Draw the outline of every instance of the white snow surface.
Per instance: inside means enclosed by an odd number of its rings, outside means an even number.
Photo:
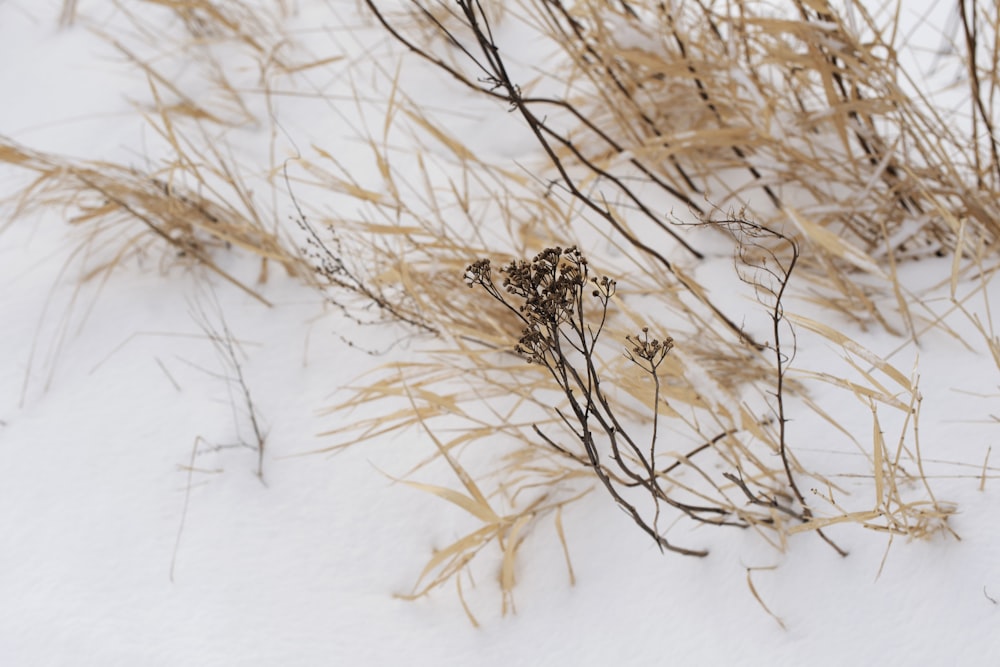
[[[325,446],[316,434],[337,425],[319,413],[362,373],[385,360],[348,347],[339,335],[353,326],[302,284],[275,271],[261,289],[272,308],[204,273],[163,267],[156,255],[124,261],[103,284],[81,283],[72,257],[84,233],[53,208],[0,225],[0,666],[317,665],[1000,665],[1000,555],[999,482],[991,476],[980,491],[980,467],[997,434],[998,370],[982,344],[972,350],[938,330],[924,335],[921,351],[892,358],[900,369],[919,371],[924,396],[920,439],[926,459],[950,462],[929,467],[936,494],[960,508],[950,524],[961,537],[893,544],[880,574],[887,537],[849,524],[830,531],[851,554],[842,559],[812,534],[797,535],[781,554],[749,532],[690,530],[684,536],[713,551],[704,560],[661,554],[601,492],[568,506],[563,518],[577,583],[570,586],[561,546],[548,526],[529,535],[520,552],[515,614],[501,615],[497,582],[485,577],[465,593],[482,627],[471,626],[451,587],[414,602],[403,600],[433,549],[450,543],[471,526],[461,512],[430,495],[391,482],[433,450],[417,433],[328,455],[302,455]],[[147,83],[93,29],[118,22],[114,3],[81,3],[75,26],[58,28],[59,2],[0,1],[0,132],[30,147],[76,156],[141,164],[160,149],[136,105],[150,94]],[[232,444],[249,441],[248,424],[218,355],[199,326],[199,317],[230,329],[243,348],[243,372],[267,431],[263,483],[256,475],[256,452]],[[351,33],[366,25],[355,2],[300,1],[295,24],[327,36],[331,55],[364,47],[399,54],[383,35],[367,27],[365,46]],[[303,122],[293,97],[280,99],[278,117],[295,143],[309,144],[305,129],[332,137],[345,164],[363,150],[352,105]],[[442,80],[428,80],[424,93],[444,110],[472,109],[453,129],[474,131],[478,106]],[[801,364],[816,368],[839,353],[802,335]],[[882,355],[906,342],[883,333],[851,331],[853,337]],[[871,441],[871,414],[845,406],[844,422],[862,442]],[[800,440],[823,451],[824,423],[817,420],[791,425]],[[485,139],[482,148],[512,159],[533,149],[532,144]],[[906,268],[927,285],[949,275],[947,261]],[[0,194],[8,195],[25,177],[0,167]],[[247,155],[265,154],[268,137],[249,129]],[[400,335],[396,328],[364,331],[377,348]],[[983,340],[958,316],[949,324],[974,344]],[[764,611],[747,586],[748,567],[760,597],[786,628]],[[403,342],[389,356],[418,355],[418,343]],[[256,267],[225,259],[233,271],[252,276]],[[302,86],[337,86],[312,75]],[[362,409],[338,419],[370,417]]]

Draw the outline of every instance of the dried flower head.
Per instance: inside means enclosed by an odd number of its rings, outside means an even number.
[[[661,343],[659,339],[649,337],[649,327],[643,327],[640,333],[635,336],[626,336],[626,341],[631,349],[626,349],[625,356],[631,361],[651,372],[655,371],[675,344],[671,336],[666,336]]]
[[[466,282],[470,288],[479,285],[484,285],[492,282],[492,273],[490,260],[484,258],[474,262],[467,267],[465,273],[465,278]]]

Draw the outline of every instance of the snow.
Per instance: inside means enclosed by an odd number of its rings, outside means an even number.
[[[309,454],[329,444],[315,434],[338,426],[330,420],[367,418],[376,407],[331,416],[321,414],[360,374],[389,359],[417,354],[416,342],[371,357],[345,344],[341,334],[358,328],[301,283],[275,270],[260,290],[272,308],[199,269],[162,266],[155,254],[123,262],[103,283],[80,283],[81,263],[74,252],[85,232],[65,225],[64,210],[42,209],[0,227],[0,665],[536,665],[679,664],[702,665],[989,665],[1000,660],[1000,535],[996,528],[997,481],[991,476],[980,491],[980,468],[996,436],[997,370],[968,319],[955,314],[948,323],[975,346],[972,351],[938,329],[925,334],[919,351],[890,355],[903,341],[879,332],[851,331],[858,340],[908,374],[917,362],[922,393],[921,439],[936,494],[960,508],[951,525],[960,537],[890,545],[883,534],[843,525],[829,531],[851,554],[842,559],[812,534],[793,536],[787,552],[776,552],[751,532],[685,529],[684,539],[712,549],[705,560],[663,555],[599,492],[567,507],[563,519],[576,580],[571,586],[561,546],[547,518],[526,540],[520,552],[514,614],[501,615],[499,586],[485,576],[465,595],[481,626],[474,629],[449,586],[415,602],[403,600],[430,554],[470,530],[466,516],[436,498],[392,482],[433,450],[413,432],[331,455]],[[82,2],[77,26],[58,29],[59,2],[0,1],[0,132],[29,147],[80,157],[139,162],[164,150],[130,100],[147,100],[148,84],[88,25],[112,30],[123,17]],[[265,155],[272,140],[278,153],[329,135],[341,162],[371,169],[362,126],[379,136],[380,122],[345,104],[341,120],[314,117],[317,102],[286,96],[275,104],[288,136],[273,138],[260,128],[245,128],[247,155]],[[356,4],[301,1],[297,26],[312,26],[349,52],[360,53],[367,38]],[[246,408],[227,363],[206,336],[205,326],[230,329],[266,438],[261,480]],[[443,83],[429,81],[422,92],[443,112],[456,114],[455,132],[474,130],[477,106]],[[823,406],[843,417],[862,443],[870,442],[871,413],[863,403],[832,398]],[[841,351],[803,333],[799,350],[801,366],[820,369],[840,363]],[[481,137],[477,148],[511,160],[532,149],[531,141]],[[325,81],[308,71],[300,79],[303,91],[349,89],[350,80]],[[402,334],[389,326],[362,332],[380,350]],[[949,276],[948,262],[927,262],[909,269],[919,276]],[[0,166],[0,193],[13,192],[24,176]],[[233,259],[227,267],[252,277],[256,268]],[[790,428],[822,433],[822,422],[806,421]],[[899,424],[880,412],[890,442]],[[819,435],[812,441],[818,458],[831,454]],[[748,576],[761,599],[786,627],[766,613],[748,585]],[[356,67],[354,85],[377,81]],[[393,49],[381,37],[367,53]]]

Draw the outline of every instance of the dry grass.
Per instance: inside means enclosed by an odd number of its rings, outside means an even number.
[[[503,260],[529,257],[547,244],[580,243],[600,256],[593,263],[628,286],[615,301],[608,338],[648,325],[672,334],[678,349],[663,372],[668,397],[661,402],[620,362],[621,346],[598,353],[603,382],[629,393],[635,401],[620,408],[636,420],[663,418],[671,431],[662,440],[678,439],[700,455],[719,459],[702,467],[729,471],[715,478],[668,483],[703,498],[705,484],[728,499],[725,507],[783,547],[785,535],[847,522],[917,538],[944,530],[953,507],[936,499],[921,474],[910,480],[911,462],[922,472],[915,434],[904,427],[894,448],[875,440],[869,454],[874,503],[849,510],[833,498],[833,485],[821,470],[802,469],[783,433],[784,415],[771,395],[805,392],[808,384],[823,380],[862,398],[877,431],[879,402],[916,419],[919,392],[909,378],[869,351],[860,358],[896,385],[891,388],[848,355],[843,366],[823,374],[798,373],[781,386],[787,355],[770,360],[782,334],[793,352],[793,332],[783,328],[767,338],[733,326],[748,314],[723,312],[692,276],[703,251],[692,245],[676,223],[707,224],[744,248],[724,209],[737,208],[762,229],[786,234],[801,254],[795,277],[785,276],[791,290],[824,309],[916,338],[928,325],[948,327],[897,280],[898,264],[942,252],[954,257],[953,280],[986,257],[997,235],[992,210],[998,180],[976,170],[978,147],[964,143],[925,100],[905,93],[889,42],[894,24],[881,25],[854,3],[834,17],[793,2],[791,17],[766,16],[755,3],[738,3],[724,16],[706,4],[690,3],[676,16],[651,3],[525,3],[517,10],[566,53],[567,68],[558,74],[561,92],[550,96],[551,81],[515,81],[487,23],[496,20],[471,3],[449,12],[436,5],[406,16],[382,14],[382,21],[413,50],[466,86],[519,110],[556,169],[530,214],[531,235],[513,236],[513,247],[467,255]],[[421,304],[449,303],[440,332],[460,332],[491,347],[511,350],[520,333],[517,322],[474,300],[455,305],[455,283],[434,275],[417,289],[441,288],[437,296],[422,296]],[[508,387],[540,409],[552,400],[552,384],[525,368]],[[458,371],[486,375],[501,357],[456,344],[448,361]],[[505,229],[524,231],[520,198],[505,198],[498,214]],[[827,324],[813,328],[853,356],[863,348]],[[788,265],[787,245],[761,245],[778,266]],[[691,462],[679,447],[663,454],[664,469]],[[804,507],[804,523],[772,507],[784,502]],[[794,490],[798,478],[806,488],[831,489],[810,501]],[[757,312],[782,312],[794,306],[765,298]],[[770,454],[789,447],[786,470],[775,469]],[[462,169],[470,170],[469,153],[449,143]],[[655,212],[679,205],[689,211],[673,220]],[[532,443],[532,432],[522,419],[513,419],[523,441]],[[602,245],[624,250],[613,264],[604,259]],[[688,260],[663,259],[670,247],[687,252]],[[563,457],[566,468],[587,467],[578,455]],[[772,504],[771,516],[754,516],[753,509]],[[498,420],[477,433],[509,428]],[[449,248],[435,262],[454,265]],[[520,193],[521,182],[507,180],[508,189]],[[461,51],[439,47],[448,43],[466,45]],[[474,320],[456,327],[455,314]],[[395,393],[383,387],[373,398]]]
[[[72,226],[80,243],[62,271],[77,273],[80,284],[103,285],[123,261],[152,259],[164,272],[176,266],[201,267],[266,305],[271,305],[258,289],[276,265],[291,276],[315,285],[312,268],[280,222],[274,198],[262,188],[274,170],[263,164],[248,170],[227,133],[260,121],[235,86],[231,72],[239,71],[244,63],[229,64],[211,49],[238,43],[249,61],[258,63],[261,81],[267,81],[266,73],[281,66],[274,59],[282,38],[276,28],[282,7],[281,2],[270,12],[241,3],[148,1],[140,8],[131,3],[115,3],[121,15],[114,35],[80,17],[76,3],[64,2],[61,24],[96,31],[148,86],[148,101],[135,104],[150,133],[147,153],[140,162],[73,158],[40,151],[0,135],[0,162],[28,174],[27,186],[3,199],[9,225],[42,209],[57,210]],[[193,80],[178,81],[175,63],[189,57],[191,50],[201,51]],[[222,255],[235,253],[256,259],[258,268],[236,272]],[[179,18],[184,30],[170,38],[170,14]],[[79,288],[69,307],[78,307]],[[157,53],[148,54],[149,45],[156,45]],[[146,47],[145,59],[136,53]]]
[[[203,74],[215,93],[208,105],[112,35],[106,36],[150,81],[149,121],[174,157],[153,171],[45,155],[7,140],[0,144],[0,159],[33,172],[37,179],[16,200],[21,214],[37,206],[72,206],[90,235],[80,252],[105,249],[86,275],[107,274],[123,257],[161,243],[164,261],[193,260],[254,295],[255,289],[227,273],[214,258],[222,247],[260,257],[262,279],[271,263],[325,290],[351,317],[368,322],[394,319],[422,338],[419,358],[387,364],[366,377],[333,410],[345,416],[360,405],[384,405],[382,415],[331,431],[325,452],[398,433],[415,433],[432,445],[425,465],[450,470],[455,487],[417,481],[424,465],[402,476],[406,483],[463,509],[475,527],[431,557],[410,596],[419,596],[453,580],[462,599],[477,555],[494,545],[504,608],[511,608],[518,547],[541,518],[552,517],[563,548],[562,508],[615,472],[579,451],[574,423],[562,417],[571,400],[538,365],[528,366],[513,353],[524,324],[502,304],[465,285],[462,275],[474,259],[524,260],[553,245],[582,247],[596,273],[618,279],[602,340],[588,355],[618,419],[659,444],[648,462],[652,482],[693,501],[711,499],[733,523],[755,531],[780,550],[792,535],[847,523],[914,539],[947,531],[952,506],[936,497],[922,468],[917,426],[921,401],[917,381],[839,329],[880,327],[913,346],[931,326],[948,332],[951,313],[970,319],[1000,361],[993,323],[954,288],[978,274],[984,301],[1000,235],[1000,170],[992,121],[997,88],[996,9],[961,3],[963,34],[952,55],[968,72],[966,123],[956,123],[920,91],[920,79],[899,68],[899,14],[888,5],[873,13],[860,2],[689,2],[670,5],[644,0],[479,4],[410,3],[411,11],[383,12],[379,1],[364,4],[437,74],[489,102],[497,119],[513,111],[538,143],[538,160],[519,169],[487,158],[418,100],[420,82],[401,79],[396,63],[373,63],[385,97],[377,105],[358,92],[350,104],[384,114],[377,131],[357,127],[375,178],[357,177],[358,164],[317,143],[287,159],[274,150],[278,122],[272,117],[271,185],[294,196],[283,212],[265,214],[226,152],[227,128],[265,121],[258,108],[273,109],[276,79],[293,85],[299,73],[362,64],[298,49],[280,27],[286,4],[157,0],[152,4],[181,20],[191,45],[226,44],[256,64],[261,85],[252,92],[238,86],[223,58],[207,57]],[[867,488],[850,496],[832,481],[839,472],[803,464],[784,426],[791,408],[815,410],[848,444],[855,435],[809,400],[809,389],[823,383],[855,397],[872,424]],[[952,311],[938,313],[898,277],[901,265],[936,255],[952,257]],[[510,59],[500,35],[506,25],[519,25],[560,53],[558,67],[542,72]],[[671,335],[676,347],[651,376],[623,358],[626,336],[644,327]],[[843,351],[844,364],[820,370],[801,370],[794,364],[795,329],[810,330]],[[748,297],[741,311],[723,303],[698,280],[707,258],[736,256],[726,289]],[[629,495],[655,526],[671,524],[657,500]],[[894,440],[882,434],[886,410],[902,417]],[[140,10],[129,14],[139,36],[154,30]],[[342,103],[313,88],[302,94],[324,103]],[[361,317],[359,303],[375,304],[379,315]],[[268,221],[291,216],[299,223],[283,229]],[[747,244],[746,222],[762,232]],[[63,21],[79,13],[67,1]],[[398,149],[399,136],[418,149]]]
[[[87,238],[80,250],[94,256],[96,262],[89,264],[82,278],[86,281],[111,271],[123,258],[139,253],[148,254],[153,244],[160,244],[162,257],[195,261],[261,301],[267,303],[252,287],[229,274],[213,261],[213,252],[221,248],[234,248],[260,257],[260,280],[266,279],[269,263],[276,263],[292,275],[309,275],[297,252],[288,248],[276,231],[267,227],[252,197],[240,180],[232,165],[220,154],[196,155],[193,148],[179,158],[180,164],[167,165],[162,172],[148,173],[121,165],[104,162],[77,162],[57,156],[48,155],[5,140],[0,145],[0,160],[32,172],[34,181],[17,196],[16,215],[23,215],[39,208],[51,206],[68,207],[74,212],[69,223],[85,229]],[[200,178],[194,186],[181,185],[183,165],[202,165],[187,172]],[[205,162],[204,157],[217,159],[215,167]]]

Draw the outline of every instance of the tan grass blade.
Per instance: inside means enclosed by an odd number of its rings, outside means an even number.
[[[794,323],[821,335],[839,345],[846,351],[860,357],[892,379],[906,392],[912,392],[913,388],[909,378],[891,364],[844,334],[823,323],[810,318],[794,314],[788,314],[787,318]]]
[[[752,577],[752,571],[756,569],[773,569],[771,568],[752,568],[746,567],[746,579],[749,590],[755,599],[761,607],[783,630],[788,630],[782,619],[772,612],[762,599],[753,582]]]
[[[566,562],[567,570],[569,578],[569,582],[571,586],[575,585],[576,581],[568,546],[565,535],[562,519],[562,505],[556,508],[555,521],[555,526],[560,542]],[[984,476],[985,474],[985,462],[984,464]]]
[[[786,207],[789,217],[808,239],[833,256],[843,260],[866,272],[877,276],[889,282],[889,277],[869,255],[822,225],[814,222],[808,217],[791,207]]]
[[[494,524],[501,523],[500,517],[495,513],[489,505],[485,505],[470,497],[445,487],[406,480],[397,480],[406,485],[416,489],[430,493],[456,505],[485,523]]]

